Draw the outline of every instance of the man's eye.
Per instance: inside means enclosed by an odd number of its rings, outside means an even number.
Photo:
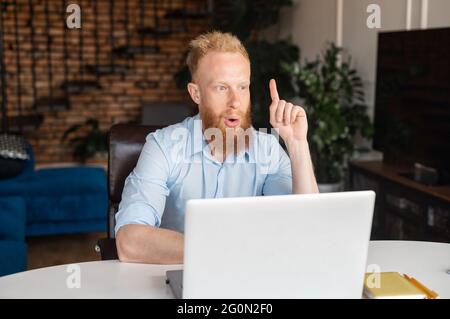
[[[246,85],[242,86],[241,85],[241,90],[245,90],[249,87],[248,86],[244,86]]]
[[[226,90],[226,87],[224,86],[217,86],[217,88],[219,91],[223,91]]]

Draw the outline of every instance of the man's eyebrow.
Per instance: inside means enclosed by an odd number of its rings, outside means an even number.
[[[212,80],[208,83],[211,84],[228,84],[224,81],[218,80]]]
[[[228,85],[229,83],[227,81],[223,80],[212,80],[208,83],[209,85],[214,84],[223,84]],[[244,80],[240,82],[238,82],[238,85],[243,85],[241,84],[250,85],[250,81],[248,80]]]

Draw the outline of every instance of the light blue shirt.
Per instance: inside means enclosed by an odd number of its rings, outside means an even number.
[[[228,156],[222,164],[214,158],[203,134],[199,114],[186,119],[182,122],[156,131],[148,135],[135,168],[126,179],[119,208],[116,217],[116,232],[125,224],[140,224],[166,228],[184,233],[184,215],[186,202],[190,199],[292,194],[292,180],[290,160],[274,135],[251,129],[252,142],[249,148],[235,156]]]

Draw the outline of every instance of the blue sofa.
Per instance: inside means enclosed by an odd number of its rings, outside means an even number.
[[[16,196],[0,197],[0,276],[8,275],[17,272],[26,270],[27,257],[27,253],[25,241],[25,226],[26,222],[25,201],[23,198]]]
[[[106,231],[107,225],[107,209],[108,203],[106,174],[102,168],[81,166],[77,167],[34,169],[34,162],[33,153],[30,146],[29,150],[30,158],[21,174],[13,178],[0,180],[0,198],[7,196],[15,196],[20,197],[25,201],[26,219],[26,225],[25,236],[33,236],[100,231]]]

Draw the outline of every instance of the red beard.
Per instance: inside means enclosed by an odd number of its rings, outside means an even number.
[[[244,134],[251,126],[251,117],[250,106],[245,113],[238,111],[228,111],[218,116],[212,113],[209,109],[205,109],[199,113],[202,121],[203,130],[205,131],[209,129],[220,129],[223,140],[221,142],[216,140],[219,136],[214,135],[210,138],[206,136],[207,141],[210,143],[217,143],[216,145],[222,145],[222,149],[217,149],[218,151],[222,153],[223,159],[232,152],[236,155],[243,149],[248,149],[251,142],[250,134]],[[235,115],[239,116],[241,122],[239,126],[235,128],[227,127],[224,122],[225,117]],[[212,149],[213,157],[216,150]]]

